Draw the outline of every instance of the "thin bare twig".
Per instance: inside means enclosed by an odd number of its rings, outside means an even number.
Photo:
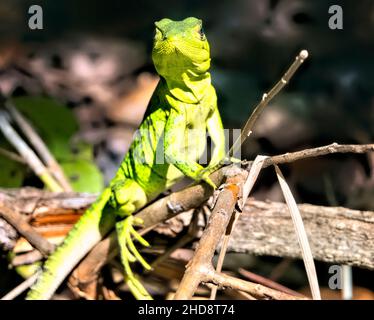
[[[40,160],[34,152],[24,141],[19,135],[13,128],[10,124],[7,119],[7,113],[3,111],[0,111],[0,129],[3,133],[6,138],[15,148],[24,159],[30,167],[35,173],[45,184],[51,191],[61,192],[63,190],[59,184],[55,180],[51,175],[48,170]]]
[[[269,279],[273,281],[277,281],[282,275],[284,275],[287,270],[290,266],[292,264],[293,260],[289,258],[283,258],[282,261],[277,264],[272,270],[269,276]]]
[[[308,298],[304,297],[296,296],[273,289],[267,287],[262,285],[230,276],[223,273],[219,273],[213,270],[207,277],[206,282],[212,282],[219,286],[231,288],[246,292],[258,299],[288,300],[308,300]]]
[[[26,164],[26,161],[21,157],[17,154],[11,151],[7,150],[3,148],[0,148],[0,154],[10,159],[11,160],[24,164]]]
[[[301,150],[296,152],[288,153],[270,157],[265,160],[264,167],[267,167],[271,165],[289,163],[304,159],[326,155],[330,154],[339,153],[366,153],[374,151],[374,144],[349,145],[333,143],[328,145],[315,148]]]
[[[11,262],[13,267],[17,267],[19,266],[32,264],[43,259],[43,256],[40,251],[36,250],[33,250],[29,252],[23,254],[17,255],[13,258]]]
[[[34,284],[38,277],[40,273],[40,270],[36,272],[19,285],[13,289],[8,293],[0,299],[1,300],[12,300],[22,293]]]
[[[249,280],[263,285],[270,288],[286,293],[291,295],[298,296],[302,298],[306,298],[305,296],[276,282],[272,280],[259,275],[249,271],[242,268],[239,268],[239,273],[243,276]]]
[[[295,60],[280,80],[273,87],[269,92],[264,94],[261,101],[259,103],[255,108],[250,117],[247,121],[242,130],[240,135],[229,150],[228,155],[230,157],[232,157],[240,146],[242,145],[251,133],[254,125],[260,115],[264,109],[269,103],[283,88],[290,80],[294,74],[308,56],[308,50],[302,50],[298,55]]]
[[[41,158],[45,163],[50,171],[54,176],[61,186],[63,187],[64,191],[71,191],[73,190],[62,169],[58,163],[36,131],[26,118],[22,115],[10,101],[8,101],[4,104],[24,134],[28,139],[38,153]]]

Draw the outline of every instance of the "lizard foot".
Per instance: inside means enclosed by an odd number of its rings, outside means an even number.
[[[129,263],[137,261],[146,269],[151,271],[151,267],[144,259],[140,254],[133,242],[133,238],[139,242],[144,246],[149,246],[149,243],[134,229],[134,225],[142,225],[142,220],[131,215],[116,224],[117,235],[120,247],[120,254],[122,263],[124,268],[125,276],[125,280],[128,285],[130,290],[137,300],[149,300],[153,299],[132,271]]]

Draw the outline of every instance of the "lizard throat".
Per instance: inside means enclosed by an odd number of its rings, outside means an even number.
[[[192,104],[200,103],[208,92],[211,85],[211,77],[209,72],[197,75],[189,71],[188,71],[177,78],[163,77],[170,92],[173,97],[174,98],[182,102]]]

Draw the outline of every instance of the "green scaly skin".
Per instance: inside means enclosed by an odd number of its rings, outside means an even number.
[[[130,289],[137,299],[147,299],[151,298],[131,270],[130,262],[139,261],[146,269],[150,268],[136,249],[132,239],[138,240],[142,245],[149,245],[135,230],[133,226],[142,223],[131,215],[141,208],[184,176],[188,176],[196,181],[204,181],[215,188],[214,184],[209,178],[210,171],[225,157],[225,147],[223,127],[217,106],[217,100],[215,90],[211,83],[211,77],[208,71],[210,66],[210,53],[209,44],[202,30],[202,21],[191,17],[181,21],[173,21],[165,18],[155,23],[155,34],[152,58],[160,79],[159,83],[152,97],[137,134],[115,177],[97,200],[85,213],[67,236],[64,242],[48,259],[44,265],[42,274],[28,293],[27,298],[32,300],[49,299],[61,283],[82,258],[115,226],[116,227],[125,277]],[[206,146],[206,134],[207,130],[214,144],[214,150],[209,165],[206,169],[197,163]]]

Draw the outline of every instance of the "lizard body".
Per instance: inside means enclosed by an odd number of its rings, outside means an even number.
[[[152,96],[142,122],[136,135],[113,180],[75,225],[64,241],[48,259],[44,265],[42,274],[26,296],[30,300],[49,299],[61,283],[84,256],[115,226],[120,247],[121,258],[125,273],[125,278],[133,294],[140,299],[150,298],[148,294],[133,274],[130,267],[130,262],[139,261],[145,268],[149,267],[137,251],[131,239],[133,237],[144,245],[148,243],[133,229],[134,219],[132,214],[186,175],[196,181],[202,180],[215,187],[209,176],[209,171],[197,162],[206,147],[206,132],[208,132],[214,144],[214,149],[208,168],[215,167],[225,155],[225,146],[223,129],[217,105],[216,94],[208,71],[210,66],[210,53],[209,44],[202,30],[202,21],[192,17],[179,21],[163,19],[155,23],[155,35],[152,56],[160,80]]]

